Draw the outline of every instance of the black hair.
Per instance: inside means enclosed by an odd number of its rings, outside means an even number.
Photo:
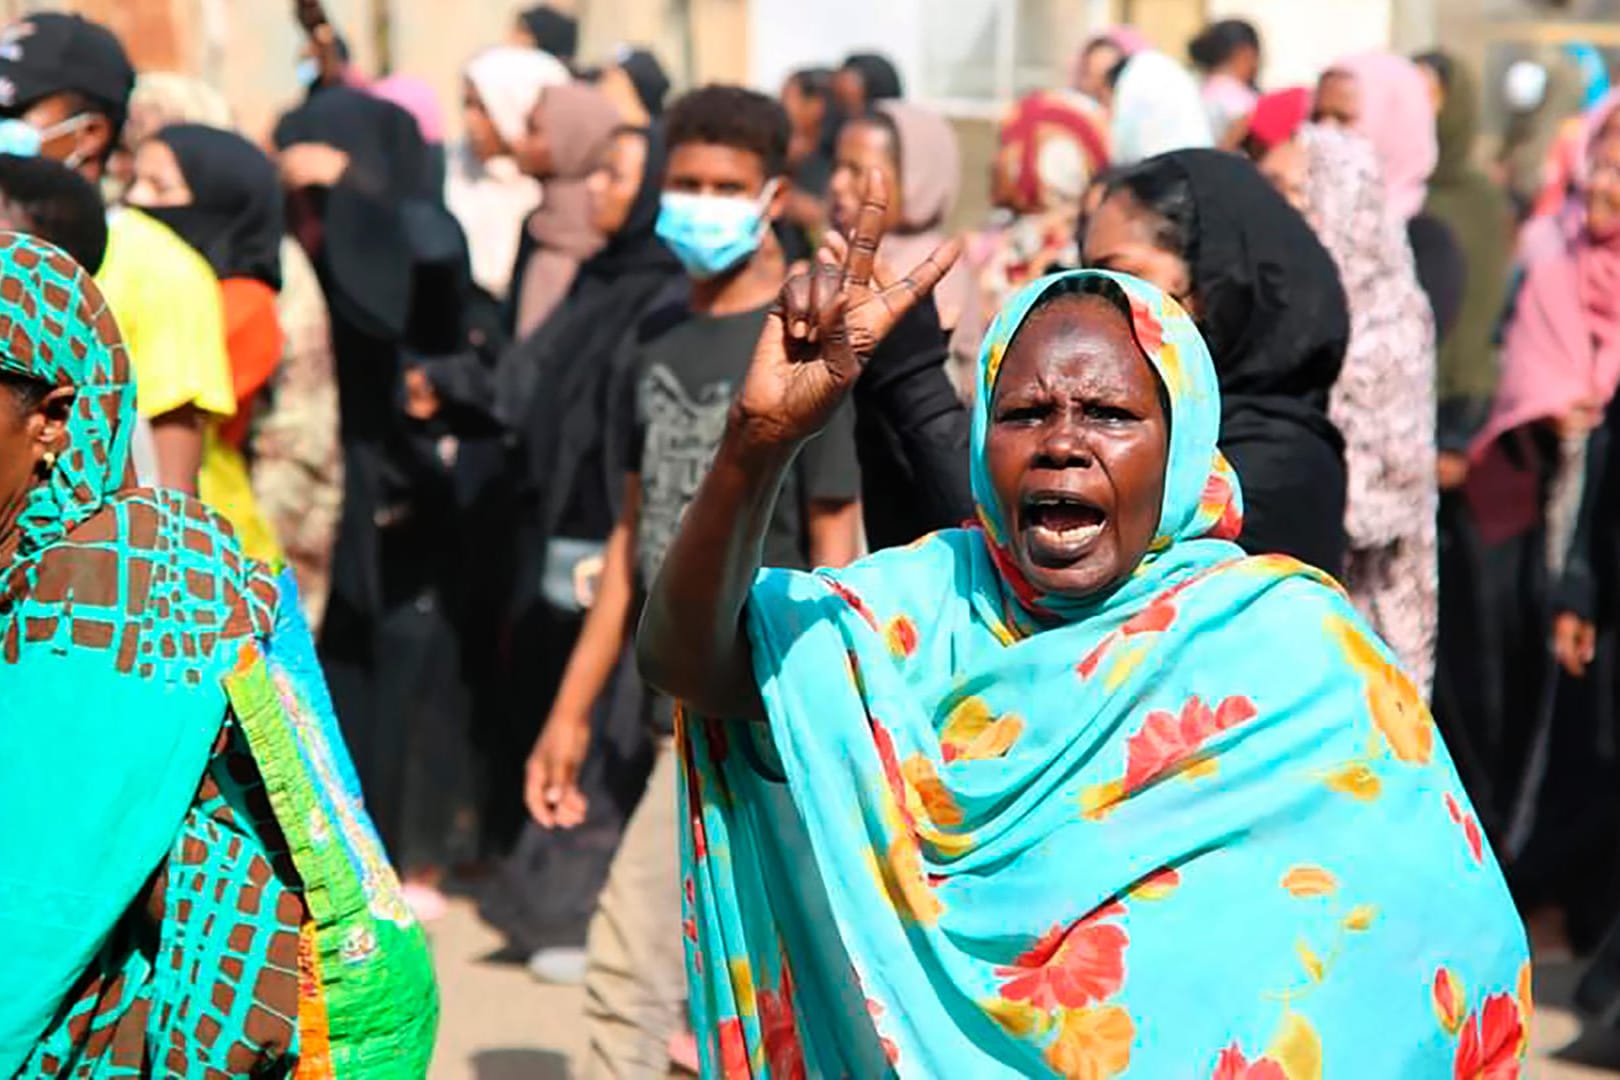
[[[46,381],[24,374],[0,370],[0,386],[7,391],[18,414],[25,415],[38,407],[54,387]]]
[[[1131,56],[1124,56],[1110,67],[1105,76],[1105,84],[1111,90],[1116,88],[1132,58]]]
[[[797,88],[803,95],[826,102],[830,105],[833,81],[835,73],[832,69],[823,67],[808,67],[796,70],[789,75],[787,81]]]
[[[109,240],[105,208],[98,188],[73,170],[51,159],[0,154],[0,200],[13,217],[12,228],[32,234],[64,251],[92,276],[100,270]]]
[[[1436,74],[1442,87],[1449,89],[1453,75],[1454,67],[1454,62],[1451,57],[1439,51],[1435,50],[1419,54],[1413,57],[1414,63],[1428,68]]]
[[[874,127],[883,131],[888,139],[892,158],[898,173],[903,169],[902,150],[902,142],[899,128],[894,119],[890,114],[880,109],[871,109],[846,121],[846,126],[861,124]]]
[[[785,110],[776,100],[754,91],[731,85],[709,85],[688,92],[672,105],[664,117],[666,140],[671,151],[682,145],[696,143],[718,145],[753,153],[760,157],[767,178],[785,174],[790,136],[790,124]]]
[[[1197,264],[1199,225],[1197,209],[1190,181],[1182,169],[1162,158],[1151,158],[1118,173],[1108,184],[1107,199],[1123,192],[1154,218],[1151,242],[1159,249],[1177,254],[1191,267]]]
[[[903,80],[893,62],[881,54],[868,52],[851,53],[843,63],[841,70],[851,70],[860,76],[865,94],[867,103],[904,97]]]
[[[1260,38],[1253,25],[1243,19],[1225,19],[1210,25],[1193,39],[1189,45],[1189,56],[1195,65],[1206,72],[1215,70],[1226,63],[1241,49],[1247,47],[1259,52],[1260,48]]]

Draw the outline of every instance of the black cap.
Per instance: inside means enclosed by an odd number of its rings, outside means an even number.
[[[75,14],[39,13],[12,23],[0,32],[0,112],[13,112],[60,92],[77,92],[107,108],[116,128],[123,122],[136,74],[118,37],[105,27]]]

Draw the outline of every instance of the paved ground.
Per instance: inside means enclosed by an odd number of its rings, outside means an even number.
[[[440,1041],[430,1080],[568,1080],[570,1059],[581,1049],[580,992],[539,986],[520,967],[488,961],[500,940],[479,921],[470,904],[456,900],[449,916],[432,927],[443,1001]],[[1569,967],[1551,967],[1537,971],[1537,995],[1541,1002],[1534,1037],[1537,1060],[1529,1075],[1547,1080],[1611,1080],[1620,1074],[1620,1039],[1581,1039],[1579,1023],[1558,1005],[1568,1000],[1574,973]]]

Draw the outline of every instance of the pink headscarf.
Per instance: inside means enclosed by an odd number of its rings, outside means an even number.
[[[1373,143],[1383,172],[1385,188],[1393,210],[1403,222],[1418,214],[1426,198],[1428,180],[1439,160],[1435,115],[1425,77],[1412,61],[1390,53],[1374,52],[1355,55],[1334,63],[1332,70],[1355,77],[1360,100],[1356,130]]]
[[[904,101],[879,101],[878,108],[891,120],[898,135],[898,155],[902,185],[901,224],[883,241],[882,254],[896,273],[907,273],[947,239],[943,227],[958,198],[961,180],[960,147],[954,130],[941,115]],[[953,329],[972,298],[973,281],[960,259],[936,288],[934,295],[944,327]]]
[[[422,137],[428,143],[437,145],[443,143],[446,131],[444,114],[436,91],[422,79],[407,75],[393,75],[376,82],[365,88],[372,96],[393,103],[412,115],[415,119]]]
[[[1093,37],[1092,41],[1101,40],[1111,42],[1126,58],[1152,48],[1151,43],[1145,35],[1134,27],[1127,25],[1117,25],[1101,32]]]
[[[1596,240],[1585,229],[1584,208],[1572,203],[1558,216],[1531,220],[1522,231],[1518,261],[1525,273],[1504,342],[1502,376],[1491,416],[1470,450],[1478,466],[1471,475],[1469,494],[1486,541],[1496,542],[1516,534],[1535,519],[1534,492],[1514,483],[1501,443],[1504,436],[1526,425],[1561,417],[1585,402],[1605,407],[1620,383],[1620,233]]]
[[[1532,217],[1556,214],[1564,205],[1572,189],[1584,182],[1592,139],[1620,106],[1620,89],[1611,92],[1583,113],[1566,121],[1549,152],[1545,180],[1531,211]]]

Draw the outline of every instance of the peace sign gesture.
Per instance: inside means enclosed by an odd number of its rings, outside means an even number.
[[[872,352],[910,308],[931,292],[960,256],[960,242],[948,241],[902,278],[892,281],[874,280],[877,252],[882,240],[889,195],[882,173],[868,170],[863,200],[851,239],[828,233],[810,271],[789,277],[767,319],[736,406],[749,440],[774,445],[799,443],[819,432],[851,389]]]

